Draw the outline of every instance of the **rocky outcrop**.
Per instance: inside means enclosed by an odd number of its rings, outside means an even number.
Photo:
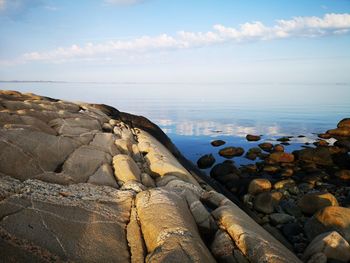
[[[232,195],[223,195],[217,192],[220,188],[210,177],[205,177],[186,160],[161,130],[145,118],[120,112],[110,106],[67,102],[39,96],[9,91],[0,91],[0,257],[3,262],[50,262],[54,261],[95,262],[211,262],[228,260],[234,262],[300,262],[298,258],[232,202]],[[218,168],[235,172],[234,166],[227,163]]]

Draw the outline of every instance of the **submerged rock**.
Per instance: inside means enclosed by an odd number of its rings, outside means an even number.
[[[197,162],[197,166],[202,169],[210,168],[215,162],[215,159],[213,155],[211,154],[206,154],[199,158]]]
[[[219,151],[219,155],[224,157],[226,158],[230,158],[238,156],[242,156],[244,152],[244,149],[240,147],[228,147],[224,148]]]
[[[215,140],[211,142],[211,145],[215,147],[218,147],[224,145],[226,142],[222,140]]]
[[[246,134],[246,139],[249,141],[259,141],[261,138],[262,137],[258,135],[254,135],[248,134],[247,136]]]

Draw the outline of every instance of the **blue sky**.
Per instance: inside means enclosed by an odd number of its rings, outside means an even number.
[[[289,0],[252,1],[234,0],[146,0],[142,1],[132,0],[0,0],[0,80],[43,80],[117,82],[255,82],[259,83],[300,82],[325,83],[350,82],[350,0]]]

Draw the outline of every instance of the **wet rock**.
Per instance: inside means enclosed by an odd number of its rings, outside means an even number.
[[[224,157],[226,158],[230,158],[243,155],[244,151],[244,149],[240,147],[227,147],[225,148],[224,148],[219,151],[219,155]]]
[[[350,208],[347,208],[335,206],[328,206],[317,212],[307,221],[304,228],[305,232],[310,240],[311,240],[320,234],[331,231],[336,231],[340,234],[350,243]]]
[[[215,163],[215,159],[213,155],[211,154],[207,154],[199,158],[197,162],[197,166],[202,169],[205,169],[210,167]]]
[[[329,193],[323,193],[317,192],[313,193],[308,193],[306,194],[299,200],[298,205],[304,214],[313,214],[317,211],[325,207],[330,206],[338,206],[338,204],[337,200],[333,195]]]
[[[248,189],[248,193],[252,195],[257,195],[255,194],[261,193],[266,191],[270,191],[272,186],[269,180],[265,179],[253,179],[249,184]]]
[[[215,179],[229,174],[238,174],[239,172],[239,171],[234,164],[226,162],[224,162],[222,163],[216,164],[211,170],[209,175]]]
[[[345,118],[341,120],[337,125],[338,128],[350,128],[350,118]]]
[[[280,137],[282,138],[278,138],[277,141],[283,142],[287,142],[290,141],[289,137]]]
[[[224,145],[226,142],[222,140],[215,140],[211,142],[211,145],[215,147],[218,147]]]
[[[269,215],[269,218],[272,224],[277,225],[281,224],[285,224],[293,221],[294,219],[294,217],[287,214],[281,213],[273,213]]]
[[[320,165],[329,166],[333,165],[333,161],[331,153],[328,147],[319,147],[317,148],[309,148],[298,151],[293,152],[294,155],[296,155],[296,159],[301,161],[314,163]]]
[[[323,253],[329,259],[337,260],[340,262],[350,262],[350,246],[348,242],[336,231],[331,232],[323,233],[313,239],[306,249],[303,255],[303,259],[308,259],[314,255],[318,253]]]
[[[329,139],[333,137],[329,134],[325,133],[320,133],[322,134],[318,134],[318,137],[322,139]]]
[[[335,142],[334,145],[335,146],[340,147],[344,149],[346,149],[346,151],[350,151],[350,140],[339,140]]]
[[[294,161],[294,155],[290,153],[280,152],[275,152],[270,154],[269,159],[274,162],[290,163]]]
[[[348,127],[343,127],[339,128],[333,129],[327,131],[327,133],[331,135],[332,136],[349,137],[350,135],[350,128]]]
[[[254,135],[248,134],[247,136],[246,134],[246,139],[249,141],[259,141],[261,138],[262,137],[258,135]]]
[[[256,160],[257,156],[258,158],[258,154],[250,152],[247,152],[245,156],[245,158],[249,159],[250,160],[254,160],[252,161]]]
[[[323,147],[330,145],[329,144],[327,141],[323,140],[319,140],[313,143],[315,144],[313,145]]]
[[[273,148],[273,144],[267,142],[259,144],[259,147],[263,150],[267,152],[270,152]]]

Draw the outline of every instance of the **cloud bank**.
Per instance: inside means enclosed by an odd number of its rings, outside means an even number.
[[[206,32],[191,32],[181,31],[174,35],[163,34],[156,36],[144,36],[137,38],[128,40],[110,41],[102,43],[88,43],[82,46],[75,44],[69,47],[61,47],[54,50],[43,52],[36,51],[24,54],[21,58],[26,61],[62,61],[92,58],[102,56],[110,56],[141,53],[159,51],[177,50],[203,47],[226,43],[238,43],[256,41],[264,41],[300,37],[306,38],[346,34],[350,32],[350,13],[338,14],[330,13],[320,17],[313,16],[307,17],[295,17],[289,20],[276,20],[274,25],[268,26],[258,21],[241,24],[237,28],[224,26],[219,24],[213,26],[213,30]],[[116,2],[132,2],[137,0],[108,0]]]

